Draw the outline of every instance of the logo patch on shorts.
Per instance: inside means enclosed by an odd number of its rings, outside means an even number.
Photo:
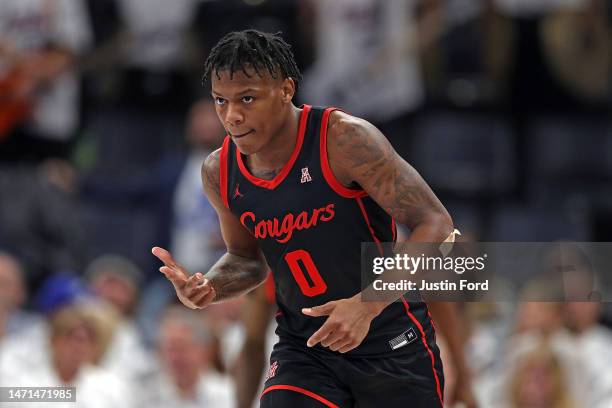
[[[412,328],[409,329],[398,336],[389,341],[389,344],[392,350],[395,350],[405,346],[411,343],[417,339],[416,331]]]
[[[276,374],[278,367],[279,366],[277,361],[273,361],[268,370],[267,374],[264,381],[266,381],[274,377]]]

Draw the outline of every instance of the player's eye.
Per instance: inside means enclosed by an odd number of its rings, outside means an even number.
[[[242,102],[245,102],[243,103],[249,104],[253,102],[254,101],[254,97],[250,96],[246,96],[242,97]]]
[[[220,105],[224,105],[226,101],[225,99],[218,97],[216,97],[214,98],[215,104]]]

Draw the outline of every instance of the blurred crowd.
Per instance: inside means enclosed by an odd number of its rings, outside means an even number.
[[[275,314],[268,297],[255,295],[195,312],[177,305],[171,284],[165,281],[149,248],[164,246],[191,272],[205,272],[224,250],[215,213],[202,192],[199,169],[205,156],[220,145],[224,134],[202,75],[204,60],[212,46],[228,31],[251,28],[280,33],[292,46],[304,76],[295,102],[339,107],[377,124],[404,158],[417,168],[441,199],[464,235],[479,241],[612,241],[612,1],[606,0],[171,0],[0,0],[0,386],[77,385],[80,407],[249,407],[249,402],[235,391],[246,371],[265,371],[265,363],[248,364],[248,347],[263,347],[275,339],[267,324],[253,325],[249,314],[261,306],[263,322]],[[612,311],[608,302],[469,303],[464,306],[466,349],[480,406],[511,408],[612,408]],[[452,367],[447,365],[447,390],[453,387]]]

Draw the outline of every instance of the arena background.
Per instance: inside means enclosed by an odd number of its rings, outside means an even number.
[[[0,198],[0,386],[60,385],[63,372],[79,389],[79,406],[165,407],[234,406],[233,374],[244,336],[242,317],[246,300],[217,305],[194,314],[173,305],[175,296],[149,249],[155,245],[169,248],[190,271],[206,271],[222,250],[216,217],[200,190],[199,172],[202,159],[219,145],[224,133],[214,112],[207,84],[201,84],[204,58],[218,39],[231,30],[253,28],[280,33],[292,46],[304,76],[296,103],[337,106],[373,122],[385,133],[401,155],[417,168],[446,206],[465,238],[483,241],[611,241],[612,219],[612,2],[604,0],[0,0]],[[608,302],[463,304],[467,354],[473,373],[474,389],[482,407],[612,407],[612,310]],[[447,364],[447,393],[454,386],[452,368]],[[268,343],[275,341],[270,325]]]

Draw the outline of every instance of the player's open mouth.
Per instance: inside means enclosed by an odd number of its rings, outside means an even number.
[[[242,134],[231,134],[232,138],[236,139],[241,138],[248,135],[249,134],[255,131],[253,130],[251,130],[247,132]]]

